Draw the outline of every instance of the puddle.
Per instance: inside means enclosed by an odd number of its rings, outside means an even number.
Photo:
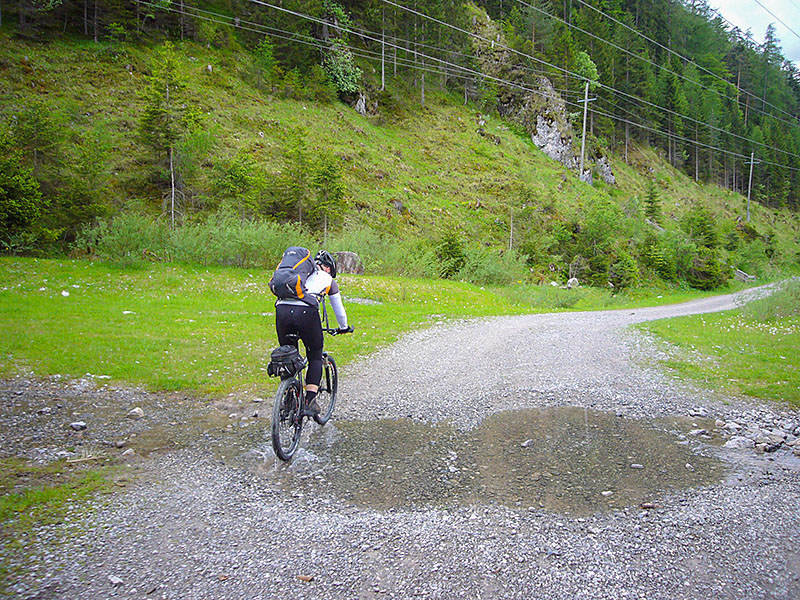
[[[508,412],[492,416],[476,429],[465,433],[446,425],[426,425],[407,420],[362,422],[333,422],[323,429],[315,428],[292,464],[267,467],[266,471],[294,494],[329,494],[343,502],[379,509],[453,506],[495,503],[519,509],[537,508],[560,513],[581,515],[644,503],[657,503],[667,492],[720,482],[725,476],[725,465],[719,460],[695,454],[676,434],[693,425],[672,420],[653,423],[621,418],[612,414],[570,407]]]

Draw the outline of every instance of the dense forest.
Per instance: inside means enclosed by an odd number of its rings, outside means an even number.
[[[364,115],[383,119],[407,111],[410,96],[423,107],[432,94],[445,94],[511,122],[524,94],[539,94],[545,79],[563,103],[576,146],[585,140],[587,156],[615,156],[627,163],[634,148],[654,148],[673,167],[698,182],[733,190],[771,209],[800,212],[800,72],[784,57],[772,26],[760,42],[729,25],[701,0],[562,0],[486,0],[468,4],[446,0],[424,2],[304,0],[221,0],[200,5],[186,1],[23,0],[0,2],[0,25],[8,38],[27,43],[51,43],[56,39],[101,46],[114,56],[134,46],[158,47],[140,98],[135,126],[138,143],[159,163],[159,174],[128,190],[132,196],[146,197],[148,189],[158,189],[171,226],[230,201],[242,219],[266,217],[283,221],[305,219],[325,223],[342,212],[345,198],[340,162],[320,154],[312,157],[302,140],[288,139],[281,158],[290,168],[305,172],[303,181],[286,174],[266,195],[251,156],[240,153],[214,161],[213,181],[202,194],[188,188],[193,169],[204,168],[197,156],[208,141],[194,126],[204,118],[179,74],[175,44],[192,43],[202,48],[231,48],[251,85],[267,95],[324,103],[345,102]],[[67,134],[62,115],[44,100],[17,102],[7,96],[0,112],[0,176],[3,190],[2,231],[5,251],[28,251],[47,240],[64,245],[73,244],[81,228],[108,214],[109,177],[103,167],[116,150],[109,135],[100,128]],[[579,251],[553,239],[517,247],[531,261],[545,264],[559,247],[568,266]],[[631,269],[630,260],[656,268],[654,241],[650,238],[616,256],[617,271]],[[657,226],[661,215],[655,184],[642,197],[645,213]],[[707,229],[703,207],[686,217],[690,231]],[[722,244],[717,231],[698,243],[710,252]],[[740,237],[769,244],[769,239],[742,225]],[[21,65],[0,65],[35,71],[24,56]],[[578,224],[566,222],[564,228],[579,232]],[[445,249],[455,241],[444,239],[438,246]],[[605,265],[601,281],[613,265]]]

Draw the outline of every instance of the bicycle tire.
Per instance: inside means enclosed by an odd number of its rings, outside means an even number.
[[[325,355],[323,359],[323,371],[319,389],[316,398],[320,408],[320,412],[314,416],[314,420],[320,425],[326,424],[332,416],[334,410],[338,389],[338,368],[332,355]]]
[[[301,412],[300,382],[293,377],[280,382],[273,405],[271,429],[272,445],[276,455],[283,461],[289,461],[298,448],[303,425],[303,419]]]

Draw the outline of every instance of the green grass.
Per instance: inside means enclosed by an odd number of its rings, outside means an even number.
[[[173,264],[156,264],[124,268],[103,262],[2,258],[0,262],[0,327],[4,333],[0,342],[0,376],[8,377],[21,372],[77,378],[89,374],[114,383],[142,385],[153,390],[182,390],[216,397],[239,390],[262,394],[275,386],[265,373],[269,353],[277,344],[274,326],[274,298],[267,286],[271,271],[228,268],[204,268]],[[485,288],[461,282],[369,276],[342,276],[340,280],[350,321],[356,328],[355,334],[328,340],[327,344],[342,365],[395,341],[402,333],[438,320],[573,309],[585,310],[639,306],[654,303],[682,301],[699,295],[672,289],[652,296],[639,291],[617,296],[590,287],[571,290],[522,283],[506,288]],[[358,298],[378,303],[358,303]]]
[[[37,527],[62,523],[65,518],[85,509],[86,501],[99,492],[108,489],[108,468],[88,468],[82,465],[70,465],[64,461],[43,465],[32,464],[16,459],[0,459],[0,560],[0,595],[5,595],[9,582],[16,576],[16,570],[25,561],[19,555],[26,552]],[[14,566],[10,561],[11,556],[15,557]]]
[[[658,321],[639,325],[644,329],[658,336],[674,347],[673,357],[662,362],[665,368],[679,376],[691,378],[715,389],[760,399],[784,402],[800,408],[800,282],[795,280],[771,297],[754,302],[739,310]]]

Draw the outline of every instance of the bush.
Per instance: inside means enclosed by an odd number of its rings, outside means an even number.
[[[766,247],[763,241],[759,238],[747,243],[741,243],[736,252],[731,254],[730,259],[733,265],[749,274],[759,275],[762,274],[764,267],[769,261]]]
[[[231,213],[219,213],[200,223],[186,225],[170,230],[167,224],[146,216],[131,214],[120,215],[111,220],[100,220],[95,225],[82,229],[73,247],[77,252],[125,264],[133,264],[147,260],[174,261],[203,265],[233,266],[271,269],[278,263],[283,252],[290,245],[316,247],[316,241],[301,228],[264,221],[242,221]]]
[[[467,258],[462,238],[451,229],[443,237],[436,247],[436,255],[439,261],[439,275],[444,278],[453,278],[464,267]]]
[[[524,279],[527,275],[526,258],[515,251],[502,251],[495,249],[478,248],[469,250],[466,254],[464,264],[457,274],[458,278],[477,285],[504,285]]]
[[[4,242],[9,242],[12,235],[31,226],[40,215],[45,204],[42,199],[39,182],[35,178],[31,169],[24,167],[22,163],[22,152],[15,147],[8,132],[0,131],[0,238]]]
[[[639,271],[637,263],[632,256],[626,252],[622,252],[611,266],[609,272],[609,281],[618,289],[622,289],[637,286],[639,279]]]
[[[396,275],[412,277],[439,277],[438,262],[435,249],[431,244],[423,241],[407,241],[383,235],[369,228],[356,228],[338,234],[329,245],[332,250],[342,250],[355,252],[361,259],[367,273],[375,275]]]
[[[723,269],[716,252],[706,247],[700,247],[696,255],[693,259],[686,278],[688,283],[695,288],[703,290],[709,290],[718,287],[727,281],[728,277],[727,269]]]

